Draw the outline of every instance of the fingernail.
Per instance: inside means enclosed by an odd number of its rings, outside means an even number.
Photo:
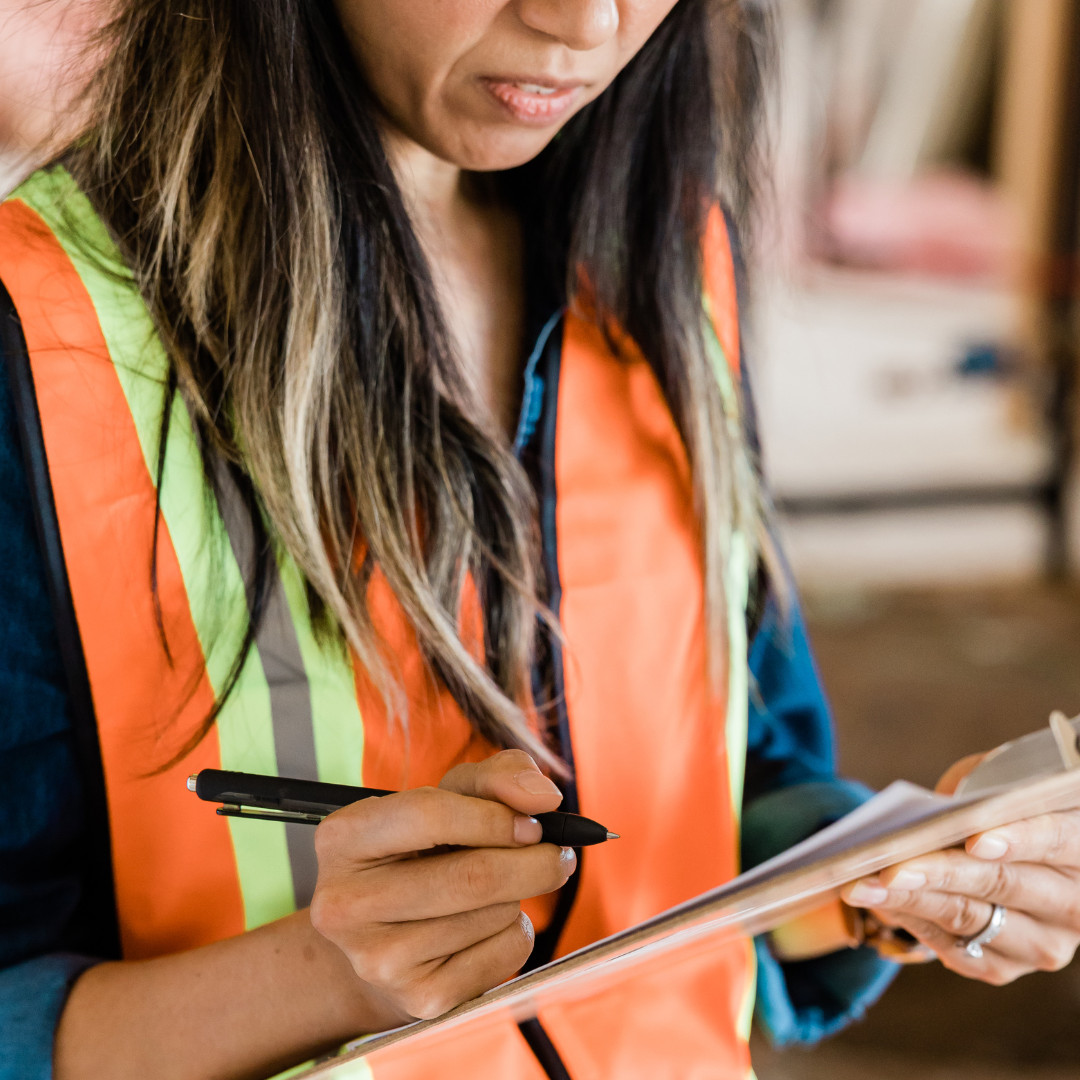
[[[519,815],[514,817],[513,828],[513,834],[515,842],[523,844],[537,843],[542,837],[542,827],[536,818]]]
[[[851,903],[856,906],[871,907],[883,904],[888,896],[888,892],[885,888],[860,882],[853,887],[849,894]]]
[[[905,869],[896,873],[889,883],[889,888],[905,891],[913,891],[926,886],[927,880],[925,873]]]
[[[980,837],[971,850],[971,854],[980,859],[993,860],[1002,858],[1008,852],[1008,843],[1001,835],[992,833]]]
[[[560,859],[565,871],[569,874],[573,872],[577,864],[577,858],[576,853],[573,848],[567,847],[561,849]]]
[[[525,770],[515,775],[514,779],[518,786],[532,795],[544,795],[559,794],[559,789],[551,780],[538,771],[532,770]]]
[[[519,915],[522,930],[530,942],[535,942],[535,928],[529,916],[523,911]]]

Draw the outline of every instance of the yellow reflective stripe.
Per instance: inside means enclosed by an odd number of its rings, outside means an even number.
[[[746,622],[752,566],[748,538],[740,532],[733,532],[726,570],[725,586],[728,624],[728,697],[725,731],[729,768],[729,779],[733,812],[737,823],[741,819],[747,741],[749,680],[748,675],[748,647]],[[724,403],[727,422],[734,438],[743,439],[737,391],[723,346],[716,332],[709,296],[704,295],[704,342]]]
[[[320,1076],[332,1080],[374,1080],[374,1075],[371,1067],[364,1058],[360,1058],[342,1064],[327,1071],[320,1072]],[[269,1080],[290,1080],[290,1078],[305,1074],[318,1063],[313,1060],[293,1067],[275,1075]],[[348,1048],[343,1046],[342,1052]]]
[[[737,836],[743,800],[748,732],[748,705],[749,683],[747,619],[752,568],[748,538],[736,531],[732,537],[726,572],[726,589],[729,655],[728,676],[728,696],[725,732],[732,806]],[[739,439],[743,438],[738,394],[725,351],[715,329],[710,299],[706,293],[703,299],[705,315],[705,343],[723,398],[727,421]],[[747,954],[745,983],[742,1000],[736,1020],[736,1034],[745,1043],[749,1042],[756,999],[757,971],[756,953],[753,940],[749,938],[743,943]],[[748,1071],[748,1080],[756,1080],[752,1064]]]
[[[729,651],[727,711],[725,725],[732,809],[737,824],[741,819],[748,731],[748,703],[749,685],[746,611],[749,597],[750,563],[749,545],[743,533],[734,533],[728,558],[726,593],[727,603]]]
[[[161,418],[168,362],[147,309],[128,269],[92,206],[65,170],[55,167],[36,174],[14,193],[45,220],[73,263],[93,303],[135,425],[151,480],[156,480]],[[248,618],[244,585],[219,513],[207,505],[202,465],[186,407],[177,396],[171,416],[161,500],[162,514],[178,559],[209,679],[216,696],[222,691],[242,641]],[[246,928],[262,925],[293,910],[292,883],[283,824],[228,819],[244,906]],[[216,723],[223,769],[276,774],[269,691],[257,650],[253,649]]]
[[[756,952],[753,940],[748,938],[744,943],[747,955],[747,962],[743,1000],[738,1013],[736,1029],[738,1036],[743,1042],[747,1042],[750,1037],[756,998],[757,966]]]
[[[375,1072],[365,1058],[358,1058],[332,1068],[325,1076],[330,1080],[375,1080]]]

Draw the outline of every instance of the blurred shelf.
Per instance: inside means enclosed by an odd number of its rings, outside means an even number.
[[[817,584],[854,581],[884,585],[1012,578],[1038,574],[1045,558],[1047,497],[1052,458],[1047,432],[1012,374],[960,374],[966,357],[1003,350],[1014,324],[1014,300],[1004,288],[814,267],[797,284],[762,289],[751,352],[767,472],[775,499],[785,515],[785,533],[799,578]]]
[[[1051,463],[1044,432],[1026,416],[1014,384],[998,376],[961,376],[956,370],[970,350],[1005,346],[1012,328],[1013,301],[1003,289],[816,268],[798,288],[775,289],[763,295],[753,346],[755,386],[771,485],[778,500],[908,490],[1040,486],[1046,477]]]

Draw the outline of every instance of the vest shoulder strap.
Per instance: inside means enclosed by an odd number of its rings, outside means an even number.
[[[120,949],[112,871],[110,833],[100,745],[91,690],[67,574],[29,357],[19,315],[4,284],[0,280],[0,376],[8,379],[13,399],[17,436],[30,491],[35,528],[44,566],[67,688],[74,749],[82,781],[87,833],[84,849],[83,888],[69,931],[68,946],[99,956],[120,957]]]

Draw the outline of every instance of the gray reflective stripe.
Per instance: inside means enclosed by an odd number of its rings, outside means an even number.
[[[280,775],[312,780],[319,778],[315,749],[312,705],[308,678],[277,563],[274,560],[271,580],[263,617],[256,634],[255,643],[269,690],[276,763]],[[235,558],[244,577],[250,611],[253,599],[254,538],[240,492],[227,469],[221,465],[215,470],[220,496],[220,510]],[[302,908],[310,903],[317,877],[317,863],[313,842],[314,830],[310,825],[285,824],[286,837],[296,908]]]

